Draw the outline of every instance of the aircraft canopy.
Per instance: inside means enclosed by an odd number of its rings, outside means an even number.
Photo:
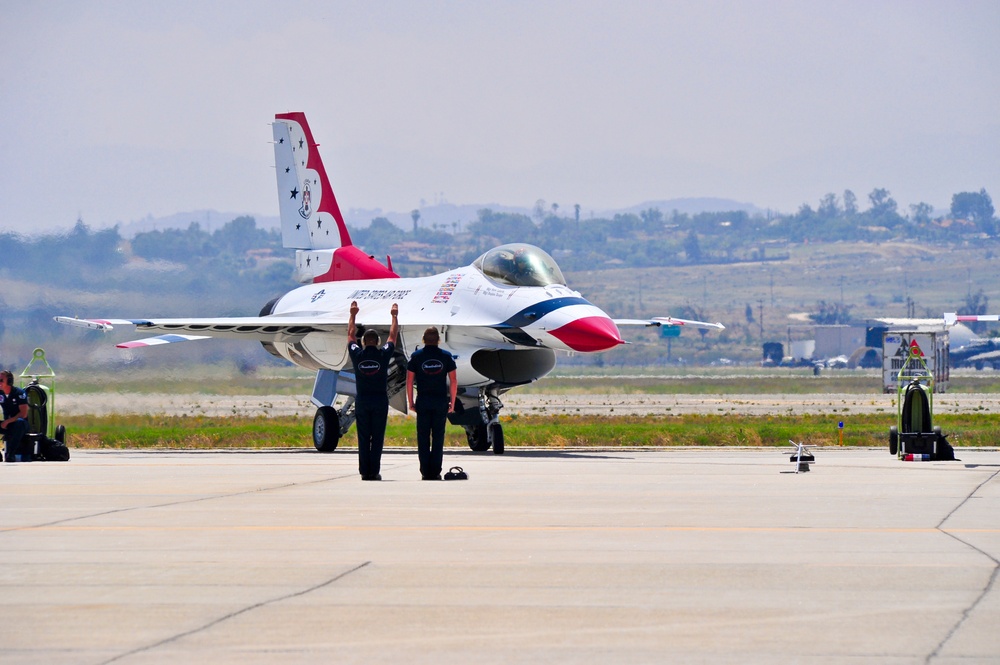
[[[473,265],[487,276],[500,283],[518,286],[546,286],[554,284],[566,285],[566,280],[553,258],[544,251],[533,245],[521,243],[510,243],[491,249],[477,259]]]

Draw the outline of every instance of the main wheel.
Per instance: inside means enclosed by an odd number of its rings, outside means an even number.
[[[500,455],[504,453],[504,438],[502,426],[499,422],[490,424],[492,439],[493,452],[497,455]]]
[[[313,439],[316,449],[320,452],[334,452],[339,442],[340,435],[339,416],[336,410],[330,406],[323,406],[318,409],[314,418],[313,427]]]
[[[489,450],[490,446],[487,434],[487,429],[485,424],[480,423],[472,429],[466,428],[468,442],[471,449],[476,452],[484,452]]]
[[[893,426],[890,427],[889,440],[889,450],[891,455],[897,455],[898,451],[898,444],[899,440],[897,427]]]

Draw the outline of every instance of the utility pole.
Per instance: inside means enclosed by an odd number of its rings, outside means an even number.
[[[764,298],[758,298],[759,310],[759,319],[760,333],[761,341],[764,342],[764,330],[763,307]]]

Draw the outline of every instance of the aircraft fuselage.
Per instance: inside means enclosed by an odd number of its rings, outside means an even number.
[[[427,277],[328,282],[307,285],[294,290],[274,302],[266,313],[275,316],[311,316],[318,322],[345,320],[353,301],[360,307],[357,319],[359,326],[378,329],[384,341],[389,327],[389,309],[394,302],[399,305],[400,332],[397,347],[408,356],[420,343],[425,328],[437,325],[441,334],[441,347],[456,356],[459,385],[470,386],[496,382],[514,385],[535,380],[548,373],[554,365],[554,351],[600,351],[622,343],[617,327],[607,314],[565,285],[519,286],[495,282],[472,265]],[[347,365],[346,336],[338,332],[314,331],[295,341],[264,343],[270,352],[305,368],[339,370]]]

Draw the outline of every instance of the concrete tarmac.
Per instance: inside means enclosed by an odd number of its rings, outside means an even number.
[[[754,449],[586,450],[509,450],[503,457],[448,450],[444,461],[467,469],[468,481],[422,482],[413,450],[387,450],[380,483],[359,480],[356,451],[347,448],[328,455],[304,451],[230,452],[74,452],[68,463],[0,464],[0,544],[6,561],[0,572],[0,663],[473,663],[774,663],[999,663],[1000,655],[1000,451],[959,449],[960,462],[900,462],[884,450],[818,449],[812,472],[795,474],[787,451]]]

